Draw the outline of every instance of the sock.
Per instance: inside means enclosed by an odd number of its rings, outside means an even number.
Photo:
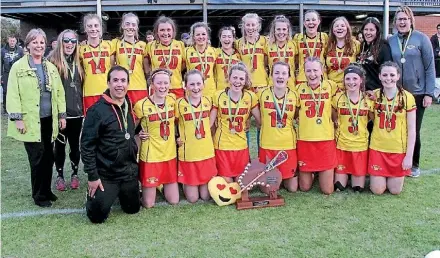
[[[363,188],[359,186],[355,186],[351,188],[355,191],[353,192],[359,192],[360,193],[364,191],[364,188]]]
[[[338,180],[334,185],[335,189],[342,191],[343,191],[347,188],[345,187],[344,187]]]
[[[58,174],[58,177],[64,178],[63,173],[63,168],[57,168],[56,170]]]
[[[73,173],[72,171],[72,176],[76,176],[78,173],[78,165],[75,164],[71,162],[71,166]]]

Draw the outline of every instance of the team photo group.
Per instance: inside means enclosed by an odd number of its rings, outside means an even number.
[[[141,207],[152,208],[160,192],[169,204],[179,204],[181,183],[185,199],[191,203],[209,199],[208,182],[215,176],[223,177],[227,183],[236,182],[250,161],[251,130],[256,132],[259,162],[266,164],[282,150],[289,156],[278,168],[282,177],[282,185],[288,192],[309,191],[316,180],[321,192],[327,195],[350,188],[355,192],[362,192],[367,188],[374,194],[401,194],[406,176],[420,176],[420,132],[425,108],[430,106],[434,98],[436,72],[434,65],[435,52],[428,37],[416,29],[414,15],[409,6],[398,7],[393,19],[395,34],[385,38],[379,19],[370,17],[364,21],[357,36],[345,17],[335,18],[326,32],[321,31],[321,18],[318,12],[309,9],[304,15],[304,32],[295,34],[288,17],[280,15],[272,19],[267,35],[262,35],[262,20],[255,12],[244,15],[239,24],[223,27],[218,32],[219,47],[212,46],[211,41],[214,36],[208,24],[201,22],[193,24],[184,42],[177,39],[177,24],[169,17],[161,16],[156,21],[150,42],[143,41],[139,34],[139,18],[133,13],[123,14],[120,24],[121,36],[110,40],[102,40],[103,28],[101,18],[95,14],[88,14],[82,20],[87,39],[81,42],[75,30],[67,29],[60,33],[52,50],[46,57],[45,52],[48,41],[42,29],[31,29],[23,44],[28,52],[11,66],[7,83],[6,108],[8,115],[8,135],[24,143],[30,166],[33,202],[38,206],[50,208],[57,198],[52,189],[53,163],[57,174],[55,188],[60,191],[80,188],[78,173],[80,159],[88,176],[86,210],[88,218],[94,223],[102,223],[107,219],[115,200],[119,199],[122,210],[127,213],[137,213]],[[64,174],[67,142],[72,172],[68,179]],[[236,29],[241,31],[241,38],[236,37]]]

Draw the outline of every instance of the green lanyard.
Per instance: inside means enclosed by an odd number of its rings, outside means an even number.
[[[253,66],[254,67],[253,63],[255,58],[255,56],[256,46],[258,41],[257,39],[253,45],[253,49],[252,54],[250,53],[248,54],[251,54],[251,60],[250,65],[252,68],[251,67],[251,72],[255,71],[254,70]],[[246,47],[248,50],[248,51],[250,50],[249,45],[248,41],[247,43],[246,41]]]
[[[360,98],[358,104],[356,115],[356,119],[355,116],[353,113],[353,110],[351,106],[351,101],[348,95],[346,94],[349,109],[351,118],[352,120],[352,126],[357,129],[359,116],[360,110],[360,109],[362,102],[363,99],[361,94],[359,94]]]
[[[388,105],[388,101],[385,95],[386,101],[385,105],[386,111],[386,119],[387,123],[385,125],[387,131],[389,132],[392,130],[391,123],[392,117],[394,113],[395,104],[395,100],[397,95],[397,89],[392,100],[391,108],[390,109]]]
[[[165,52],[163,48],[162,51],[162,58],[165,62],[166,68],[169,69],[169,65],[171,61],[172,51],[172,43],[173,43],[172,41],[170,45],[168,57],[165,57],[164,52]],[[160,44],[162,45],[161,42]]]
[[[121,111],[121,115],[123,112],[123,117],[122,117],[125,130],[125,139],[129,140],[130,138],[130,134],[128,132],[128,108],[129,110],[128,104],[125,98],[124,100],[125,110],[123,111],[121,107],[121,106],[118,105],[118,106]],[[122,128],[121,129],[122,131]]]
[[[405,63],[406,61],[405,57],[404,56],[405,52],[407,48],[408,43],[410,39],[412,33],[412,29],[411,31],[410,29],[408,37],[404,45],[403,50],[402,48],[402,44],[399,37],[397,35],[398,44],[401,54],[401,63]]]
[[[199,51],[194,47],[196,53],[200,61],[202,71],[201,71],[204,76],[206,70],[207,64],[207,57],[206,55],[208,47],[205,48],[204,55],[205,60],[203,62],[203,60],[200,55]]]
[[[228,72],[232,64],[232,60],[233,56],[235,53],[235,52],[230,55],[229,54],[229,59],[227,63],[226,64],[225,52],[223,50],[222,48],[222,54],[221,52],[222,59],[223,59],[225,63],[223,63],[227,66],[228,70],[227,68]]]
[[[343,48],[341,52],[338,51],[338,47],[336,47],[335,51],[336,59],[337,57],[338,67],[338,72],[342,72],[342,62],[344,51],[344,50]],[[339,53],[341,54],[339,57]]]
[[[160,112],[159,113],[159,108],[157,104],[155,103],[154,103],[157,114],[164,127],[166,126],[165,123],[169,121],[168,107],[166,103],[166,101],[164,101],[164,105],[165,113],[166,113],[165,115],[165,119],[162,119],[162,116]]]
[[[321,94],[322,88],[322,84],[320,81],[319,87],[319,91],[318,102],[316,102],[316,97],[314,93],[314,92],[310,86],[308,86],[309,90],[315,104],[316,114],[320,114],[319,113],[321,102]]]
[[[274,105],[278,116],[277,117],[277,127],[279,128],[283,127],[283,122],[282,122],[285,112],[287,100],[287,94],[288,90],[286,88],[286,92],[285,92],[282,106],[282,110],[280,110],[276,97],[274,93],[273,89],[271,89],[272,96]],[[279,116],[279,120],[278,118]]]
[[[275,43],[277,50],[277,54],[279,59],[281,60],[281,58],[284,58],[286,62],[287,60],[287,43],[286,41],[284,48],[284,54],[285,55],[281,56],[280,50],[277,43]]]
[[[91,48],[89,44],[89,48],[91,52],[92,59],[94,62],[96,66],[96,73],[101,73],[100,66],[101,52],[102,54],[101,49],[101,43],[103,42],[99,42],[98,46],[99,48],[98,52],[98,56],[96,60],[95,57],[95,56],[92,49]]]
[[[200,106],[201,108],[198,119],[196,118],[193,106],[189,98],[188,97],[188,101],[190,108],[191,114],[194,125],[196,129],[196,133],[199,132],[200,132],[200,127],[202,123],[203,111],[202,99],[200,99]]]
[[[230,122],[231,120],[231,125],[235,120],[236,116],[237,116],[240,104],[241,97],[237,103],[235,112],[233,115],[232,110],[232,106],[231,102],[232,102],[229,90],[228,91],[228,115]],[[233,126],[230,132],[235,133],[235,130]]]
[[[132,45],[131,51],[131,55],[128,54],[124,38],[122,41],[122,42],[124,50],[124,52],[126,56],[128,64],[129,69],[129,73],[132,73],[133,71],[131,66],[133,58],[135,55],[135,41]]]
[[[316,35],[315,40],[313,46],[313,54],[310,50],[307,40],[307,36],[305,33],[305,38],[303,38],[303,40],[306,46],[308,53],[310,57],[314,57],[316,50],[316,45],[318,38],[318,34]]]
[[[71,87],[75,87],[74,78],[75,78],[76,68],[76,63],[74,59],[72,63],[72,67],[71,69],[65,57],[63,55],[63,62],[67,69],[71,77],[71,81],[72,80],[70,84]]]

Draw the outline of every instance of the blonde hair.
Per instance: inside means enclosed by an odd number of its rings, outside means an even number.
[[[415,20],[413,12],[411,8],[407,6],[403,5],[403,6],[397,8],[397,9],[394,16],[393,23],[395,26],[397,21],[397,14],[401,12],[405,13],[409,18],[411,22],[411,27],[414,31],[415,27]]]
[[[262,26],[262,21],[261,17],[257,16],[259,15],[255,13],[246,13],[242,18],[240,23],[238,27],[241,29],[242,36],[244,39],[246,38],[245,25],[247,19],[257,19],[258,23],[258,29],[257,27],[258,34],[261,30]]]
[[[190,40],[189,44],[192,46],[194,46],[195,41],[194,39],[195,33],[195,29],[199,28],[201,27],[206,29],[207,35],[208,36],[207,45],[209,45],[210,39],[211,30],[208,25],[207,23],[203,22],[197,22],[193,24],[190,29]]]
[[[169,70],[165,68],[159,68],[155,69],[151,74],[150,77],[150,82],[153,83],[154,79],[155,76],[159,74],[164,74],[169,76],[170,77],[172,76],[172,72]]]
[[[241,62],[231,66],[228,72],[228,80],[229,82],[233,71],[236,71],[234,70],[245,72],[245,84],[244,89],[250,89],[252,86],[251,78],[250,73],[245,64]]]
[[[159,41],[158,30],[159,25],[162,24],[166,23],[170,24],[173,30],[173,33],[172,38],[175,39],[177,32],[176,25],[173,19],[170,18],[162,15],[155,21],[154,26],[153,32],[154,38],[158,41]]]
[[[25,46],[27,47],[29,44],[31,42],[37,38],[37,36],[42,36],[44,40],[46,46],[47,44],[47,38],[45,33],[42,29],[38,28],[34,29],[31,29],[26,36],[25,41]]]
[[[53,51],[52,51],[48,57],[48,58],[57,68],[61,77],[65,78],[63,79],[68,79],[68,70],[65,64],[64,59],[65,61],[64,50],[64,44],[63,40],[64,36],[66,33],[70,33],[74,34],[76,39],[77,39],[77,43],[75,45],[75,50],[73,53],[73,58],[74,62],[78,67],[78,72],[80,76],[81,80],[83,75],[82,73],[82,69],[80,69],[79,48],[79,39],[77,34],[74,30],[66,29],[60,33],[57,39],[57,45]],[[73,77],[72,80],[74,79]]]
[[[334,19],[330,27],[329,38],[329,39],[326,52],[328,53],[333,50],[337,51],[336,50],[337,46],[337,41],[336,36],[333,31],[333,28],[336,22],[340,20],[343,21],[347,28],[347,32],[344,41],[345,41],[344,52],[343,54],[348,56],[352,56],[354,54],[355,50],[355,45],[354,40],[352,36],[352,29],[347,19],[346,18],[341,16]]]
[[[285,63],[287,62],[280,61],[278,61],[274,63],[271,70],[271,76],[273,76],[273,72],[274,72],[276,66],[284,66],[288,68],[288,73],[290,78],[291,74],[291,72],[289,64]]]
[[[203,75],[200,71],[196,69],[191,69],[193,70],[189,70],[185,75],[184,78],[185,87],[188,81],[188,78],[193,75],[199,75],[204,83],[204,79],[205,80]]]
[[[283,15],[277,15],[273,20],[271,23],[270,27],[269,38],[269,42],[272,44],[276,43],[275,31],[276,23],[286,23],[288,27],[288,37],[287,39],[288,41],[292,39],[293,32],[292,30],[292,26],[288,18],[287,18]]]
[[[137,15],[131,12],[127,13],[124,13],[121,19],[120,30],[123,39],[124,32],[123,25],[126,18],[130,18],[131,17],[135,18],[137,25],[137,29],[135,33],[135,39],[138,40],[139,40],[139,19]]]
[[[87,27],[86,25],[88,21],[94,19],[98,20],[98,21],[100,25],[101,30],[100,31],[100,37],[102,37],[103,31],[103,25],[101,17],[94,13],[89,13],[83,17],[83,28],[85,32]]]
[[[314,57],[310,56],[306,58],[304,64],[304,69],[306,69],[306,65],[307,63],[311,63],[316,62],[320,64],[321,68],[322,71],[323,69],[323,64],[319,58],[314,56],[312,56]]]

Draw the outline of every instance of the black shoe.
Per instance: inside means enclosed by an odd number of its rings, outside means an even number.
[[[50,193],[48,197],[49,200],[53,202],[58,200],[58,198],[55,194],[51,193]]]
[[[44,201],[34,201],[34,203],[38,206],[42,207],[43,208],[51,207],[52,206],[52,202],[48,200]]]

